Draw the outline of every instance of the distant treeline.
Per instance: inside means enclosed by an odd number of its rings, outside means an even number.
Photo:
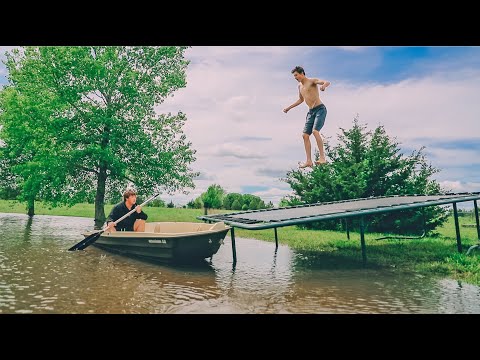
[[[234,210],[255,210],[259,209],[272,208],[273,204],[271,201],[266,204],[261,198],[255,195],[249,194],[229,193],[224,195],[218,203],[220,205],[219,209]],[[203,193],[202,195],[193,200],[189,201],[186,206],[188,208],[204,208],[204,202],[202,199]]]

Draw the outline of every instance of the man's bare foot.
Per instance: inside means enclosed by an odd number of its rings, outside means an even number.
[[[326,164],[328,162],[324,159],[319,159],[321,160],[317,160],[316,159],[315,164],[318,165]]]
[[[303,163],[299,162],[298,164],[300,169],[301,168],[312,167],[313,165],[313,163],[311,162],[307,162]]]

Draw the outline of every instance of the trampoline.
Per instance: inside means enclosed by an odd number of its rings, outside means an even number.
[[[480,192],[471,192],[469,193],[450,193],[435,195],[401,195],[365,198],[285,207],[237,212],[221,214],[198,216],[197,219],[212,222],[222,221],[231,226],[232,249],[234,261],[236,263],[236,255],[234,231],[234,227],[252,230],[267,229],[275,228],[275,244],[278,248],[278,241],[277,228],[325,220],[339,219],[353,217],[360,217],[360,236],[363,262],[366,263],[366,253],[364,237],[364,216],[396,211],[440,205],[453,205],[458,251],[462,253],[462,248],[458,218],[457,203],[470,201],[474,201],[474,207],[478,237],[480,241],[480,230],[477,201],[480,197]]]

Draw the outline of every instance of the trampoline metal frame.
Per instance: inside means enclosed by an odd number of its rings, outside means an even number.
[[[234,265],[237,260],[236,252],[234,227],[252,230],[274,229],[276,246],[278,249],[278,239],[277,228],[287,226],[298,225],[317,221],[339,219],[346,219],[352,217],[360,217],[360,238],[363,263],[365,264],[367,260],[364,234],[365,232],[365,216],[403,210],[408,210],[430,206],[447,205],[452,204],[453,208],[456,232],[457,248],[461,254],[462,248],[458,218],[457,203],[469,201],[473,201],[474,205],[478,238],[479,244],[470,247],[467,253],[468,254],[475,248],[480,248],[480,230],[477,200],[480,200],[480,192],[474,192],[470,193],[451,193],[435,195],[400,195],[353,199],[333,202],[309,204],[296,206],[236,212],[225,214],[208,215],[198,216],[197,219],[207,222],[215,222],[222,221],[231,227],[232,251]],[[435,198],[434,199],[409,203],[360,209],[341,211],[334,213],[312,216],[306,216],[281,220],[259,221],[260,220],[242,218],[237,215],[271,212],[284,209],[292,209],[335,204],[348,203],[352,203],[356,201],[367,200],[406,198],[425,197]]]

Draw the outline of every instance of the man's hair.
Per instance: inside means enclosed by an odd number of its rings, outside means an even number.
[[[294,72],[298,72],[297,73],[305,75],[305,71],[304,71],[303,67],[299,66],[297,66],[293,69],[292,69],[291,73],[293,74]]]
[[[127,189],[123,194],[124,201],[126,201],[129,197],[133,195],[137,195],[136,191],[132,189]]]

